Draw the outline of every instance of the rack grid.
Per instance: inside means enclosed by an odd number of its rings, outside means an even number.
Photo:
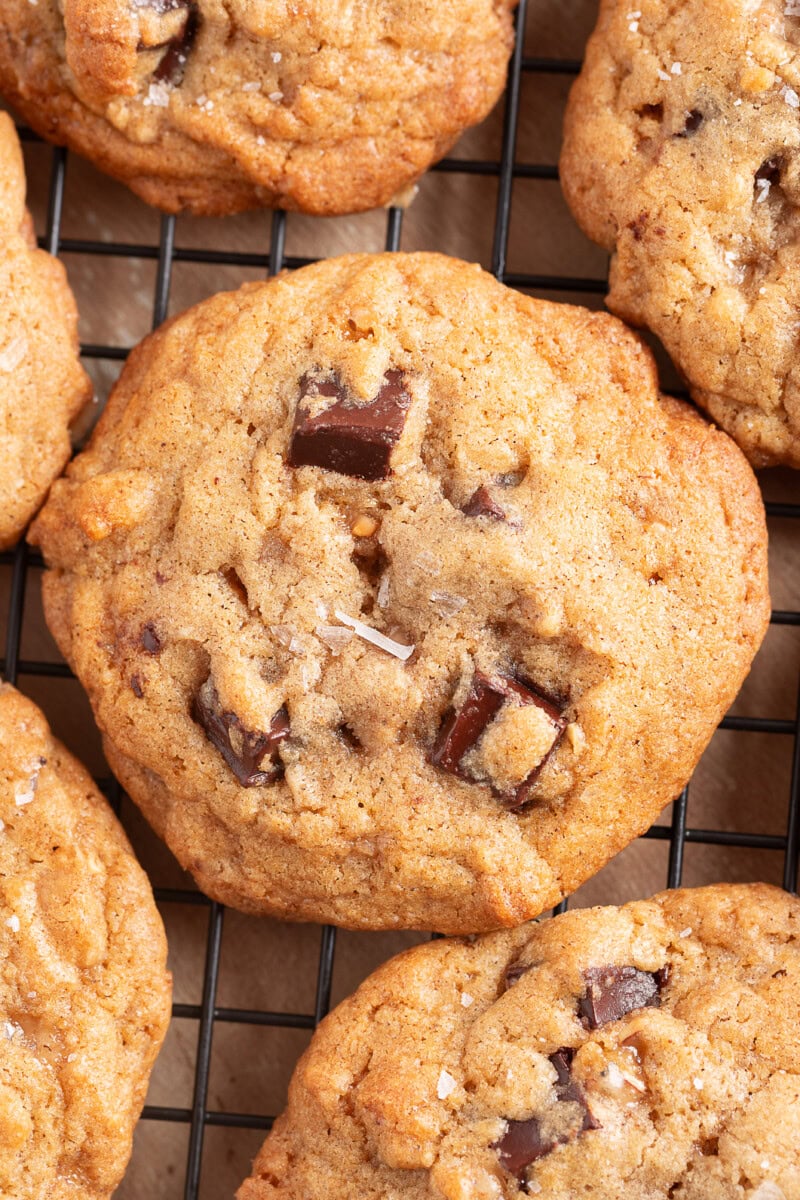
[[[197,1004],[175,1003],[172,1016],[198,1023],[192,1103],[186,1107],[146,1105],[143,1120],[189,1125],[189,1136],[182,1190],[185,1200],[199,1200],[205,1131],[210,1127],[233,1127],[268,1131],[273,1115],[216,1110],[209,1106],[208,1097],[213,1038],[216,1024],[229,1023],[311,1031],[329,1009],[337,934],[333,927],[321,928],[313,1012],[279,1012],[219,1006],[217,999],[225,913],[223,907],[190,888],[155,888],[159,906],[199,905],[208,913],[201,1001]],[[519,179],[558,181],[558,170],[554,164],[522,162],[515,156],[522,84],[525,75],[573,76],[581,69],[579,60],[526,56],[523,45],[528,0],[520,0],[516,18],[516,38],[503,105],[500,159],[447,158],[432,169],[439,173],[493,177],[497,182],[491,268],[496,277],[509,286],[539,292],[602,297],[607,290],[606,279],[550,274],[517,273],[508,270],[508,248],[514,182]],[[46,229],[38,243],[53,255],[73,254],[157,261],[152,304],[153,329],[167,317],[174,264],[183,263],[258,269],[270,275],[314,260],[285,254],[288,215],[278,210],[272,214],[269,248],[245,253],[176,245],[176,217],[161,216],[159,244],[135,244],[61,237],[68,152],[52,148]],[[758,733],[793,739],[786,831],[779,834],[693,826],[688,823],[689,788],[675,800],[669,821],[649,828],[643,838],[669,842],[666,886],[681,884],[686,845],[699,844],[771,851],[783,857],[783,886],[795,892],[800,841],[800,692],[794,719],[754,716],[726,716],[720,727],[742,733]],[[42,567],[41,557],[22,542],[12,551],[0,554],[0,565],[12,568],[1,669],[7,681],[24,683],[25,677],[70,678],[72,673],[64,662],[21,658],[21,637],[30,570]],[[387,210],[384,243],[387,251],[401,248],[405,211],[394,206]],[[124,361],[130,348],[92,343],[81,346],[85,360]],[[800,503],[767,503],[769,521],[800,518]],[[800,626],[800,610],[777,610],[772,613],[772,625]],[[97,780],[118,812],[121,798],[119,786],[109,778]],[[39,140],[24,126],[18,130],[23,141]]]

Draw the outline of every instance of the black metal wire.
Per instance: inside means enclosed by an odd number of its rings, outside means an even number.
[[[155,888],[159,905],[188,905],[207,909],[208,921],[201,1004],[175,1003],[173,1016],[198,1022],[197,1047],[191,1108],[148,1105],[143,1112],[146,1120],[190,1125],[189,1144],[183,1189],[185,1200],[197,1200],[201,1183],[205,1129],[211,1126],[259,1130],[271,1128],[272,1115],[216,1111],[208,1108],[208,1088],[215,1023],[312,1030],[329,1009],[337,933],[332,927],[321,928],[314,1009],[312,1013],[280,1012],[220,1007],[216,1003],[224,925],[224,909],[198,892],[173,888]],[[574,75],[580,68],[578,61],[523,56],[521,33],[512,56],[504,112],[500,161],[447,159],[434,169],[441,173],[488,176],[498,179],[492,255],[492,271],[509,286],[530,290],[604,296],[606,279],[512,272],[506,269],[515,179],[558,180],[555,164],[518,162],[515,154],[522,74]],[[159,245],[121,243],[60,237],[68,155],[60,148],[52,151],[46,231],[38,242],[50,252],[158,261],[151,322],[155,328],[167,317],[173,268],[176,262],[261,269],[270,275],[314,261],[285,255],[287,216],[282,212],[271,213],[269,249],[244,253],[175,246],[176,218],[161,217]],[[702,844],[772,851],[783,855],[785,887],[795,891],[800,840],[800,694],[793,720],[750,716],[727,716],[722,729],[794,738],[786,835],[770,835],[753,832],[696,828],[689,825],[689,788],[674,802],[670,824],[653,826],[643,837],[668,843],[667,886],[681,884],[685,845]],[[42,567],[41,555],[21,544],[13,551],[0,554],[0,564],[12,568],[4,650],[0,668],[7,679],[15,683],[19,677],[71,678],[67,664],[20,657],[20,650],[28,570]],[[385,246],[391,252],[401,248],[403,210],[394,206],[387,212]],[[88,344],[81,347],[85,358],[120,361],[130,352],[128,347]],[[769,519],[800,519],[800,505],[774,502],[766,506]],[[778,611],[772,614],[773,625],[800,625],[800,611]],[[97,781],[118,809],[121,790],[114,780]],[[516,29],[524,29],[527,0],[520,0]],[[38,140],[29,129],[20,129],[22,140]],[[566,900],[555,911],[566,910]]]

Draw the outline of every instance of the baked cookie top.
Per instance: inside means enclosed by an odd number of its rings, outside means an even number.
[[[7,684],[0,687],[0,1038],[0,1194],[19,1200],[106,1200],[120,1181],[130,1154],[133,1128],[142,1107],[148,1076],[168,1024],[171,989],[163,927],[148,883],[120,827],[84,768],[52,737],[41,711]]]
[[[748,669],[768,621],[764,513],[752,472],[733,443],[685,406],[658,394],[651,354],[614,317],[533,300],[503,287],[477,267],[431,254],[396,254],[337,258],[203,302],[145,341],[130,358],[90,445],[55,487],[33,533],[50,566],[43,587],[49,625],[91,698],[112,768],[204,890],[246,910],[353,925],[470,931],[517,923],[556,902],[641,831],[681,789]]]
[[[75,148],[152,203],[169,211],[221,214],[266,204],[323,215],[359,211],[388,203],[447,151],[463,130],[484,118],[502,93],[513,38],[511,14],[517,0],[309,0],[293,4],[281,0],[125,0],[0,0],[0,90],[43,136]]]
[[[265,1143],[237,1200],[509,1200],[526,1194],[564,1200],[582,1196],[616,1200],[789,1200],[800,1195],[800,950],[800,903],[766,884],[671,891],[630,905],[577,911],[510,932],[418,946],[384,965],[322,1023],[291,1080],[288,1108]]]
[[[602,0],[599,19],[567,109],[561,176],[568,203],[587,234],[613,252],[608,303],[620,316],[654,330],[687,378],[694,398],[736,439],[755,465],[800,464],[800,379],[796,312],[800,298],[800,112],[800,6],[780,0],[687,0],[679,5],[661,0]]]
[[[21,150],[9,115],[0,112],[0,549],[13,544],[40,505],[52,480],[60,473],[70,453],[68,425],[91,395],[90,383],[78,360],[77,313],[62,265],[46,253],[37,249],[32,224],[25,208],[25,180]]]

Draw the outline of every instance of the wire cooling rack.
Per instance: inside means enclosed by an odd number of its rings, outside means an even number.
[[[143,1120],[188,1127],[182,1179],[173,1179],[171,1195],[197,1200],[213,1193],[205,1186],[204,1143],[208,1129],[217,1127],[265,1132],[272,1125],[273,1115],[220,1109],[209,1101],[209,1082],[214,1034],[222,1025],[257,1026],[285,1030],[312,1030],[329,1008],[336,949],[336,931],[329,926],[320,931],[313,1006],[304,1011],[264,1011],[254,1008],[220,1006],[218,994],[225,914],[223,908],[188,886],[156,888],[156,898],[164,914],[176,906],[191,906],[207,915],[202,975],[202,994],[198,1003],[175,1003],[174,1017],[196,1025],[191,1103],[184,1106],[148,1104]],[[523,36],[518,32],[502,109],[499,156],[492,158],[449,158],[437,165],[435,173],[465,177],[488,176],[497,183],[490,267],[499,280],[513,287],[544,294],[562,294],[582,300],[606,294],[606,278],[515,272],[509,266],[509,239],[514,189],[519,180],[557,181],[557,167],[551,163],[523,162],[516,154],[521,95],[526,80],[574,76],[581,64],[573,59],[526,56]],[[286,254],[287,222],[295,219],[279,211],[265,217],[271,226],[268,247],[245,252],[176,245],[176,218],[161,216],[159,244],[136,244],[62,237],[67,157],[63,149],[52,150],[46,230],[39,243],[51,253],[128,261],[155,260],[157,267],[152,302],[152,325],[156,328],[167,316],[175,264],[190,263],[212,268],[252,269],[269,275],[313,260]],[[787,889],[796,890],[800,818],[800,696],[793,717],[728,715],[720,727],[738,733],[792,741],[788,772],[788,799],[783,830],[756,832],[727,827],[699,828],[689,822],[689,789],[672,804],[671,815],[644,834],[645,839],[668,843],[666,885],[675,887],[683,881],[685,849],[693,844],[771,853],[782,858],[782,882]],[[11,683],[71,677],[64,661],[27,658],[21,654],[23,621],[33,588],[28,575],[42,565],[39,557],[22,543],[0,558],[10,578],[2,672]],[[385,249],[398,250],[403,242],[404,211],[397,207],[386,210]],[[129,348],[105,344],[84,344],[81,349],[86,360],[124,360]],[[800,505],[783,501],[767,503],[770,525],[783,521],[793,523],[800,517]],[[772,626],[800,626],[800,611],[784,609],[772,613]],[[119,788],[113,780],[98,780],[118,812],[121,801]],[[238,1178],[244,1178],[255,1141],[237,1164]],[[519,0],[517,30],[525,30],[527,0]],[[19,130],[23,141],[37,141],[29,130]],[[259,1068],[268,1074],[271,1062],[266,1058]],[[796,540],[796,525],[789,531],[789,545]],[[652,882],[652,891],[663,883],[663,874]],[[123,806],[123,821],[131,812]]]

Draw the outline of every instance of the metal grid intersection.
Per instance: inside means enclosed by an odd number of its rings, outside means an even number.
[[[336,939],[335,928],[321,929],[314,1012],[275,1012],[220,1007],[216,1001],[224,923],[224,908],[196,891],[160,888],[155,891],[158,904],[203,906],[208,914],[201,1004],[174,1004],[172,1016],[197,1021],[198,1029],[192,1105],[186,1108],[148,1105],[142,1114],[145,1120],[189,1124],[190,1131],[183,1189],[184,1200],[198,1200],[205,1129],[213,1125],[265,1131],[271,1127],[273,1116],[208,1109],[208,1091],[214,1025],[223,1022],[291,1029],[313,1029],[329,1008]],[[506,269],[513,189],[515,179],[558,180],[556,165],[518,162],[515,152],[521,85],[524,74],[575,75],[581,63],[565,59],[526,57],[519,33],[510,65],[508,86],[505,96],[500,160],[446,159],[433,168],[438,172],[490,176],[498,179],[491,271],[508,286],[537,291],[605,295],[606,279],[514,273]],[[285,255],[286,213],[273,212],[268,251],[243,253],[175,246],[176,217],[162,216],[158,246],[61,238],[67,153],[58,147],[52,151],[46,233],[39,243],[52,254],[66,253],[157,261],[152,324],[155,329],[167,316],[173,265],[182,262],[260,269],[271,275],[313,260]],[[720,728],[793,738],[793,750],[786,834],[778,835],[693,827],[688,824],[688,789],[674,802],[670,824],[653,826],[643,837],[669,842],[667,886],[674,887],[681,883],[685,846],[694,843],[773,851],[783,856],[783,885],[796,891],[798,850],[800,846],[800,692],[794,720],[749,716],[726,716]],[[13,684],[22,676],[71,678],[66,663],[22,659],[20,649],[28,570],[42,566],[41,557],[22,544],[0,556],[0,563],[12,569],[2,674]],[[390,207],[386,217],[385,248],[390,251],[401,248],[404,210]],[[82,355],[88,359],[124,360],[130,348],[97,344],[83,344]],[[767,504],[768,517],[800,519],[800,504]],[[773,611],[771,624],[800,626],[800,611]],[[114,780],[99,780],[101,787],[118,810],[121,790]],[[520,0],[516,21],[518,31],[525,28],[527,0]],[[23,140],[37,140],[24,128],[19,130]]]

